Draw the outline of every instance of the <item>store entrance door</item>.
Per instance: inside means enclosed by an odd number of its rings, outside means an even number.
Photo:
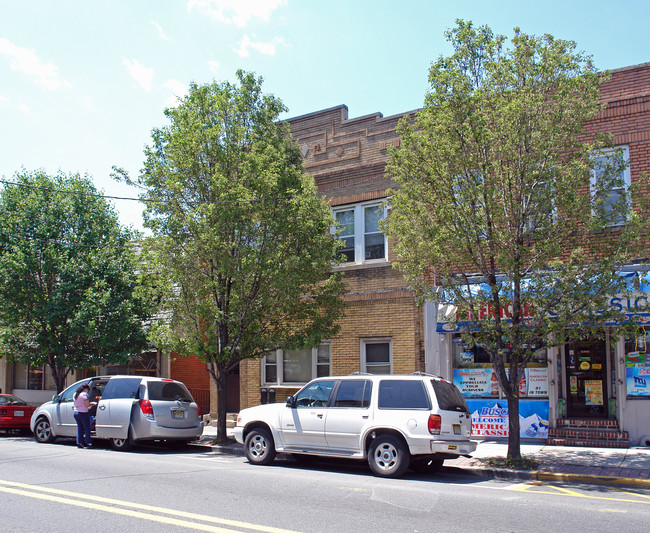
[[[585,341],[572,343],[565,345],[565,355],[567,414],[569,418],[608,418],[607,386],[606,341],[602,341]]]

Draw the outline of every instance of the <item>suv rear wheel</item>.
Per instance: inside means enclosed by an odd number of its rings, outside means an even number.
[[[369,448],[368,455],[368,461],[370,468],[375,475],[382,477],[399,477],[407,470],[410,460],[410,455],[406,446],[400,438],[392,435],[380,435],[373,440]]]
[[[266,429],[260,428],[255,428],[246,437],[244,447],[245,455],[251,464],[260,465],[268,465],[275,459],[276,453],[272,436]]]

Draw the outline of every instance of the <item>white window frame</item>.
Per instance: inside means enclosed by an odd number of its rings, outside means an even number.
[[[331,345],[331,341],[322,341],[319,345],[312,349],[311,377],[307,382],[285,381],[283,379],[284,373],[283,350],[276,350],[276,365],[277,381],[268,381],[266,375],[266,369],[267,357],[262,358],[261,365],[261,384],[267,386],[301,386],[318,377],[317,371],[319,366],[318,361],[318,350],[320,346],[327,346],[329,354],[329,370],[328,375],[331,375],[332,356]]]
[[[382,218],[387,217],[387,210],[385,206],[382,206],[383,200],[362,203],[344,206],[339,206],[332,210],[332,215],[335,220],[337,212],[354,211],[354,234],[349,236],[354,236],[354,261],[346,262],[342,264],[360,264],[376,262],[385,262],[388,258],[388,245],[386,235],[380,231],[371,234],[381,234],[383,238],[384,256],[379,258],[366,259],[365,244],[366,239],[365,224],[365,213],[367,209],[378,207],[382,210]],[[333,224],[331,232],[335,233],[337,229],[336,224]]]
[[[591,157],[595,157],[599,155],[612,155],[618,150],[622,150],[624,160],[627,164],[623,172],[624,184],[625,182],[624,188],[626,192],[629,191],[631,184],[631,178],[629,154],[629,146],[625,145],[624,146],[620,146],[610,149],[604,149],[593,152]],[[592,200],[595,198],[599,191],[597,187],[595,170],[592,170],[590,174],[590,192]],[[614,227],[623,225],[628,221],[626,220],[619,222],[615,222],[609,225],[609,227]],[[592,211],[592,216],[597,215]],[[610,189],[613,190],[621,190],[619,189]]]
[[[370,344],[388,344],[389,350],[389,359],[388,363],[390,368],[389,373],[393,375],[393,365],[392,342],[392,338],[388,337],[378,337],[374,338],[364,338],[360,340],[361,363],[361,372],[372,374],[372,366],[368,368],[366,357],[366,347]]]

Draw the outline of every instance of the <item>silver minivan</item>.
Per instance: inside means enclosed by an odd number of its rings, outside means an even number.
[[[74,418],[73,395],[79,386],[86,384],[90,386],[89,396],[90,402],[97,402],[97,406],[91,410],[92,438],[109,439],[113,448],[117,450],[128,450],[135,442],[159,440],[179,442],[189,442],[200,437],[203,431],[203,425],[198,407],[185,385],[177,380],[153,377],[129,376],[97,376],[78,381],[36,409],[31,418],[30,427],[37,442],[52,442],[58,437],[77,437],[77,425]]]

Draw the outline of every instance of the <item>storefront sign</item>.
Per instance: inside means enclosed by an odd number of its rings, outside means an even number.
[[[507,402],[502,401],[480,400],[466,400],[472,415],[472,435],[477,436],[508,437],[509,432],[509,423]],[[548,427],[549,405],[548,401],[519,400],[520,438],[548,438]]]

